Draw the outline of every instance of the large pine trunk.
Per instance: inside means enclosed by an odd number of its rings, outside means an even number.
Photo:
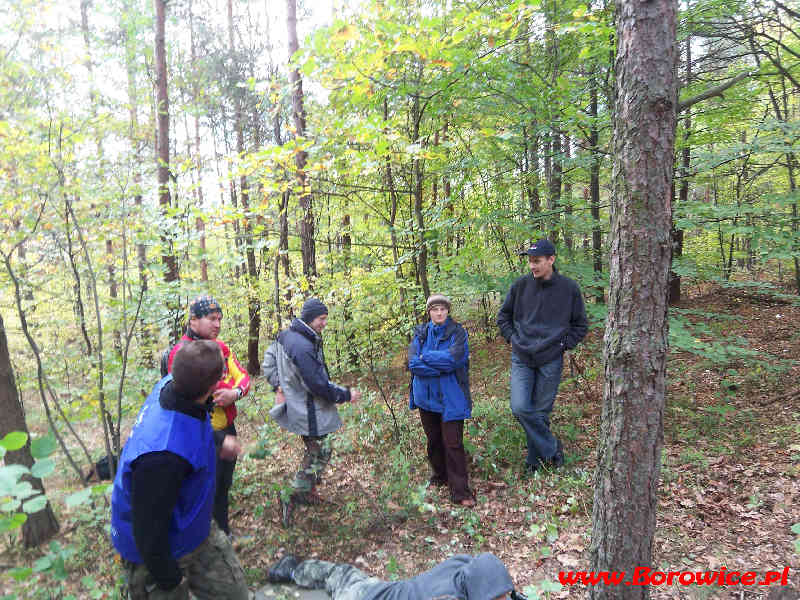
[[[12,431],[28,432],[23,407],[20,400],[10,359],[6,334],[2,317],[0,315],[0,439]],[[22,526],[23,546],[28,547],[38,546],[58,532],[59,524],[48,501],[44,509],[35,513],[29,514],[27,520]],[[20,450],[6,452],[4,459],[6,465],[19,464],[29,468],[33,465],[34,460],[31,454],[30,439]],[[27,479],[36,491],[45,492],[41,479],[28,476]]]
[[[666,353],[668,348],[667,288],[671,251],[670,243],[671,193],[677,100],[676,67],[676,0],[620,0],[618,6],[616,75],[615,148],[611,218],[608,313],[604,341],[605,379],[598,466],[595,477],[591,555],[591,569],[598,571],[624,571],[629,581],[636,567],[652,567],[653,547],[662,443]],[[591,586],[589,595],[595,599],[649,598],[649,585]]]

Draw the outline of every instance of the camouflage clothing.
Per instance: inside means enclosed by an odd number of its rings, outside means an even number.
[[[190,594],[198,600],[247,600],[249,596],[242,567],[227,536],[212,522],[211,531],[207,539],[193,551],[177,560],[185,578],[176,588],[166,591],[159,589],[144,564],[140,564],[124,561],[125,574],[128,585],[128,596],[130,600],[190,600]]]
[[[322,473],[330,460],[332,451],[330,439],[326,436],[313,437],[309,436],[302,436],[305,447],[304,457],[301,466],[292,483],[293,499],[302,500],[305,495],[313,490],[316,485],[321,479]]]
[[[336,563],[320,560],[309,559],[300,563],[294,571],[292,578],[298,586],[313,589],[325,589],[327,593],[334,600],[361,600],[367,593],[373,584],[380,583],[380,579],[368,575],[357,568],[348,564]]]
[[[393,581],[384,581],[368,575],[351,565],[317,560],[305,560],[296,565],[287,578],[301,587],[326,590],[333,600],[493,600],[513,591],[513,583],[507,569],[497,557],[489,553],[484,553],[474,557],[467,555],[456,555],[440,563],[432,568],[409,579]]]

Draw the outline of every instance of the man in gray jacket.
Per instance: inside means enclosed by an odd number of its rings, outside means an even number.
[[[331,457],[330,441],[327,436],[341,427],[342,423],[338,413],[337,404],[359,401],[361,395],[358,390],[342,387],[330,381],[323,353],[321,333],[327,324],[328,308],[316,298],[310,298],[304,303],[300,319],[293,319],[289,328],[281,332],[275,342],[267,349],[262,366],[262,372],[276,392],[276,403],[269,413],[281,427],[302,437],[305,448],[302,464],[291,485],[292,492],[280,494],[281,518],[284,527],[291,527],[294,506],[320,503],[314,489]]]

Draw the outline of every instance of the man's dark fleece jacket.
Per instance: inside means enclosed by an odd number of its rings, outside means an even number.
[[[136,546],[146,566],[159,588],[169,591],[180,583],[182,576],[178,563],[171,555],[169,535],[170,523],[183,481],[193,471],[190,463],[178,455],[168,451],[159,451],[143,454],[131,464],[131,494],[133,533]],[[173,382],[169,381],[162,390],[159,399],[161,407],[166,410],[174,410],[201,420],[206,418],[211,405],[199,405],[176,393]],[[224,431],[215,432],[215,442],[219,445],[225,437]]]
[[[549,280],[535,279],[531,273],[522,277],[512,285],[498,314],[497,323],[504,338],[511,343],[513,349],[529,367],[534,368],[555,360],[566,350],[574,348],[586,335],[588,327],[583,300],[579,287],[574,281],[562,275],[555,268]]]

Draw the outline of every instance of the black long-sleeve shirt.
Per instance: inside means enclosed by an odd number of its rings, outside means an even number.
[[[183,577],[177,561],[171,555],[169,535],[169,527],[183,481],[192,473],[191,464],[181,456],[168,451],[157,451],[141,455],[131,465],[131,494],[133,535],[136,546],[146,566],[159,588],[169,590],[178,585]],[[166,410],[174,410],[201,420],[205,420],[209,405],[199,405],[178,395],[171,381],[162,389],[159,399],[161,407]]]

